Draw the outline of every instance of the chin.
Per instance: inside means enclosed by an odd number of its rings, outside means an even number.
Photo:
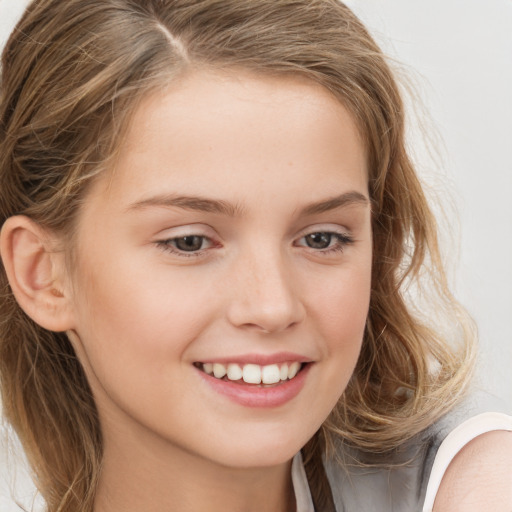
[[[277,435],[249,435],[235,443],[231,442],[222,451],[218,450],[222,443],[216,444],[215,454],[211,454],[211,458],[217,460],[217,462],[224,466],[241,469],[277,466],[289,462],[304,445],[309,440],[310,436],[299,435],[295,436],[290,433],[290,429],[284,429]]]

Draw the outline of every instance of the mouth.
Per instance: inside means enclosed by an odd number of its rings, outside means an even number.
[[[215,363],[209,362],[205,363],[199,362],[194,363],[194,366],[206,374],[218,380],[244,385],[250,385],[263,388],[268,387],[275,387],[285,382],[293,380],[304,368],[309,363],[304,363],[296,361],[260,365],[251,363],[242,364],[236,363]]]
[[[310,368],[316,363],[301,356],[281,353],[271,356],[249,355],[214,361],[205,361],[195,362],[194,366],[204,382],[209,388],[239,405],[250,408],[271,408],[283,406],[294,399],[304,387]]]

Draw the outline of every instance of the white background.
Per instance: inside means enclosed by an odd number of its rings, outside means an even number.
[[[457,269],[453,281],[457,296],[474,316],[479,327],[481,343],[481,356],[477,385],[500,397],[512,413],[512,0],[351,0],[346,3],[360,16],[388,54],[403,64],[430,116],[424,122],[426,131],[439,139],[436,144],[441,156],[434,161],[428,158],[417,130],[410,129],[410,143],[417,157],[422,177],[446,204],[455,206],[458,215],[448,214],[449,230],[456,231],[455,242],[448,245],[447,255],[449,266]],[[2,45],[25,4],[26,0],[0,0],[0,45]],[[4,512],[14,511],[2,497],[5,493],[2,474],[5,469],[4,454],[0,449],[0,509]]]
[[[478,385],[502,398],[512,412],[512,0],[428,0],[352,0],[347,2],[369,27],[386,52],[406,65],[421,98],[432,119],[428,121],[441,137],[437,144],[442,156],[441,168],[434,169],[427,159],[418,163],[424,179],[433,185],[436,193],[447,203],[454,203],[458,215],[449,217],[450,228],[457,230],[455,243],[449,245],[448,260],[456,269],[454,282],[456,294],[478,322],[481,344]],[[421,140],[413,134],[410,146],[421,148]],[[425,156],[420,149],[419,156]]]

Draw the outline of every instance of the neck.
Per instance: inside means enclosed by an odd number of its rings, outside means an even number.
[[[142,509],[146,512],[178,511],[183,512],[217,512],[231,510],[242,512],[292,512],[296,509],[291,479],[291,461],[277,466],[258,468],[232,468],[221,465],[172,445],[168,441],[156,438],[148,439],[136,434],[131,440],[126,432],[104,437],[104,462],[93,512],[138,512]]]

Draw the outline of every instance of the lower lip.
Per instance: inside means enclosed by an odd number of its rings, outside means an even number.
[[[247,385],[218,379],[198,369],[200,375],[213,390],[227,397],[234,402],[246,407],[261,408],[274,408],[285,404],[298,395],[304,385],[311,363],[303,366],[300,372],[292,379],[270,387],[260,387],[256,385]]]

